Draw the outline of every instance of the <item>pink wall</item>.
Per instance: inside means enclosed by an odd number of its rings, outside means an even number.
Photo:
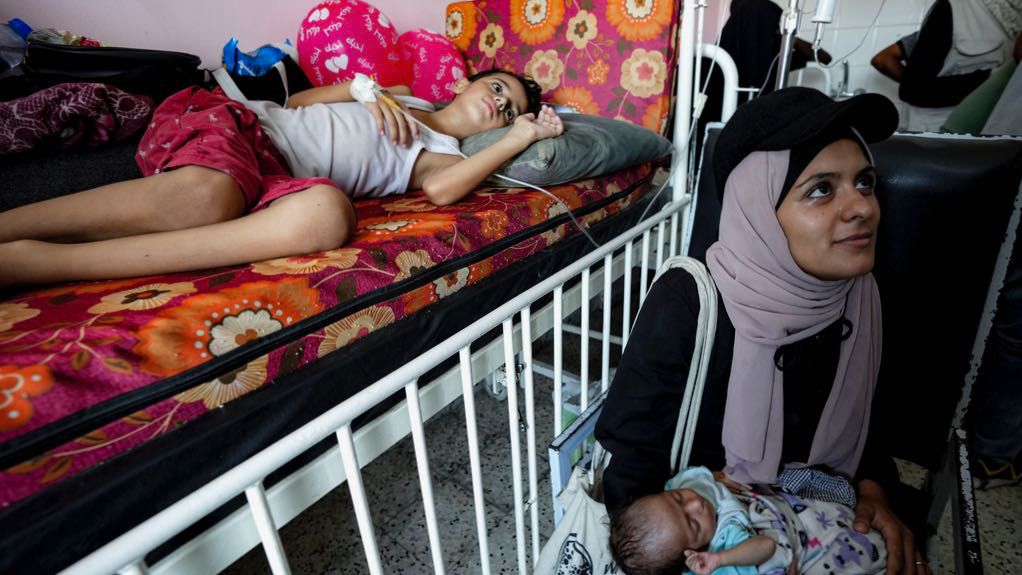
[[[37,28],[49,27],[70,30],[115,45],[185,51],[202,57],[204,67],[214,67],[219,64],[222,47],[231,36],[238,37],[242,50],[249,51],[265,43],[291,38],[294,43],[300,21],[315,4],[315,0],[288,1],[272,0],[91,0],[87,2],[60,0],[0,0],[0,21],[18,17]],[[372,0],[393,22],[399,33],[414,28],[424,27],[443,32],[445,7],[452,0],[415,0],[413,10],[407,0]]]
[[[703,41],[707,43],[715,43],[719,35],[719,32],[729,15],[730,0],[713,0],[707,3],[706,11],[704,17],[704,37]]]

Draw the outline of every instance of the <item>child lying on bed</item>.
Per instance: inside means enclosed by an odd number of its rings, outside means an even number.
[[[422,190],[429,201],[441,206],[460,200],[505,162],[536,141],[563,133],[560,117],[539,102],[540,87],[532,80],[492,69],[458,81],[455,100],[441,110],[409,96],[407,87],[393,87],[400,109],[378,101],[354,102],[350,82],[307,90],[291,96],[286,109],[270,102],[239,102],[218,91],[189,88],[170,97],[158,107],[135,155],[144,177],[0,212],[0,285],[51,283],[72,280],[108,279],[218,267],[338,248],[350,238],[356,225],[352,200]],[[466,159],[457,153],[459,139],[510,124],[514,126],[495,145]]]
[[[830,488],[841,479],[811,470],[814,479],[807,482],[827,485],[827,490],[812,485],[808,491],[835,501],[808,498],[787,493],[759,494],[703,467],[693,467],[682,471],[668,482],[665,491],[640,498],[614,516],[611,525],[610,547],[617,563],[627,575],[679,574],[687,569],[698,575],[808,574],[875,573],[882,571],[886,564],[886,549],[878,531],[861,534],[852,528],[853,506],[836,501],[855,491]],[[841,497],[830,497],[822,493],[832,491],[840,493]]]

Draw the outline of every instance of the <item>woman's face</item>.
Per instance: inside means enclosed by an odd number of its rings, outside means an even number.
[[[874,193],[876,174],[858,144],[848,139],[841,139],[823,148],[796,179],[777,211],[777,216],[794,260],[802,270],[820,279],[831,280],[849,279],[869,272],[874,266],[876,233],[881,211]]]

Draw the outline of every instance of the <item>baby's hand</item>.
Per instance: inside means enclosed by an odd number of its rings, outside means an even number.
[[[709,575],[720,566],[720,557],[718,553],[710,552],[697,552],[690,549],[684,552],[688,569],[697,575]]]
[[[516,118],[509,134],[523,138],[528,144],[543,139],[556,137],[562,134],[564,129],[562,120],[551,107],[543,105],[538,115],[530,113],[521,115]]]

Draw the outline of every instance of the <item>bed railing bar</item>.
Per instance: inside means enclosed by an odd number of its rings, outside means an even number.
[[[522,354],[524,366],[523,373],[525,387],[526,427],[526,433],[528,460],[529,486],[529,504],[531,524],[532,554],[532,566],[538,559],[540,551],[539,529],[538,486],[537,455],[535,450],[536,440],[535,402],[532,348],[532,324],[530,307],[526,306],[521,312],[521,328]]]
[[[695,51],[690,49],[694,44],[696,15],[693,10],[696,0],[681,0],[682,7],[680,37],[678,44],[677,81],[678,88],[674,112],[674,130],[672,139],[674,146],[674,156],[677,160],[672,173],[673,202],[679,202],[686,189],[686,185],[688,178],[686,159],[688,155],[689,137],[691,122],[693,93],[691,88],[693,84],[695,57]]]
[[[246,488],[245,494],[271,570],[274,575],[290,575],[291,572],[267,498],[265,490],[261,481]]]
[[[117,571],[117,575],[149,575],[149,571],[144,560],[139,560]]]
[[[582,334],[580,326],[565,323],[562,327],[563,331],[567,333],[578,335]],[[590,329],[589,332],[589,336],[593,339],[600,341],[604,339],[602,331],[598,331]],[[622,341],[620,337],[615,335],[609,335],[609,342],[612,344],[621,345]]]
[[[325,412],[238,465],[103,546],[66,569],[69,574],[111,573],[152,550],[243,491],[244,487],[258,481],[402,388],[410,380],[418,377],[474,341],[519,310],[551,292],[602,258],[606,252],[618,249],[630,239],[646,233],[676,210],[684,206],[683,202],[672,204],[637,225],[629,232],[610,240],[601,248],[582,257],[493,310],[476,322],[436,345],[431,351],[410,360],[376,382],[364,388],[347,400],[330,408]]]
[[[680,243],[679,251],[678,255],[686,256],[690,247],[691,229],[693,222],[692,218],[695,216],[693,200],[694,202],[693,194],[685,194],[684,197],[689,201],[686,205],[680,212],[681,229],[679,233]]]
[[[926,527],[936,532],[947,507],[951,508],[951,545],[953,549],[953,572],[957,575],[982,575],[984,571],[979,535],[979,530],[974,487],[967,436],[964,430],[956,428],[952,430],[951,438],[937,468],[930,472],[927,482],[933,487],[933,498],[930,502]],[[938,546],[946,543],[930,536],[924,554],[931,559]]]
[[[649,228],[642,233],[642,244],[639,295],[640,300],[639,302],[640,308],[646,297],[650,254],[650,239],[651,233]]]
[[[382,575],[383,571],[375,535],[374,527],[355,450],[350,423],[346,423],[336,432],[341,452],[342,460],[356,516],[363,548],[371,575]]]
[[[738,74],[737,67],[732,57],[723,49],[712,43],[700,43],[702,57],[714,60],[715,64],[722,74],[723,78],[723,88],[721,118],[721,122],[726,122],[734,112],[737,106],[738,92]]]
[[[553,330],[553,370],[554,405],[559,406],[563,405],[563,283],[554,289],[553,304],[554,325]],[[563,429],[563,412],[558,406],[554,414],[554,437]]]
[[[580,408],[583,412],[588,405],[589,397],[589,324],[591,288],[590,268],[586,267],[582,272],[581,281],[582,287],[581,294],[581,329],[579,333],[580,337],[580,368],[579,372],[580,382]]]
[[[511,448],[511,456],[512,478],[515,518],[517,557],[519,574],[528,574],[525,543],[524,506],[522,488],[521,455],[520,440],[520,424],[517,387],[515,375],[515,358],[512,316],[502,322],[505,357],[505,365],[507,373],[507,387],[508,393],[507,400],[509,419],[509,433]]]
[[[630,332],[631,296],[632,266],[634,243],[633,241],[627,241],[624,256],[623,284],[624,288],[623,293],[623,308],[621,334],[620,338],[622,350],[627,344],[628,336]]]
[[[611,334],[612,278],[613,280],[613,253],[609,253],[604,257],[603,299],[602,336],[601,359],[601,392],[606,391],[610,383],[609,374]]]
[[[475,405],[474,396],[474,380],[472,373],[471,351],[468,345],[459,349],[459,360],[466,421],[466,425],[476,521],[480,558],[481,574],[490,575],[490,569],[485,505],[484,501]]]
[[[656,258],[656,265],[655,270],[659,270],[664,260],[664,253],[666,226],[665,220],[661,220],[657,227],[657,237],[655,246]]]
[[[434,573],[439,574],[445,573],[441,542],[439,536],[433,490],[432,488],[428,454],[425,438],[422,413],[419,398],[419,388],[417,380],[413,380],[405,386],[405,393],[408,411],[408,415],[420,484],[420,490],[422,497],[431,554],[434,567]]]
[[[669,253],[668,257],[673,257],[678,254],[678,214],[676,213],[671,216],[670,221]]]

